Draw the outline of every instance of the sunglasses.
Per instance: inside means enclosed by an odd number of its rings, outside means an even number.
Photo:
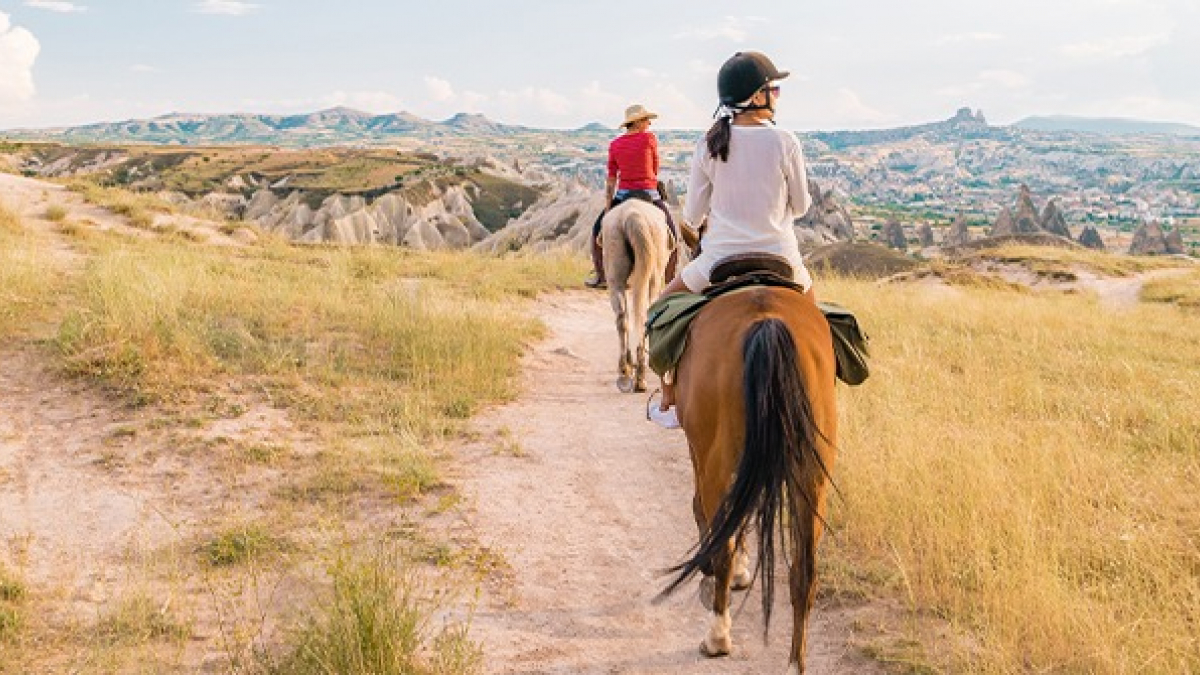
[[[771,85],[763,88],[764,90],[768,92],[773,96],[778,97],[781,92],[781,85]]]

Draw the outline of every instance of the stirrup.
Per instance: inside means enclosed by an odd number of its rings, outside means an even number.
[[[665,411],[661,410],[659,406],[655,401],[655,396],[661,394],[660,390],[656,389],[647,400],[646,419],[653,422],[666,429],[680,429],[681,425],[678,419],[675,406],[672,406]]]

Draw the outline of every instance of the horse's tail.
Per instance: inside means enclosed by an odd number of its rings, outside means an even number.
[[[825,470],[818,446],[819,432],[806,387],[797,367],[798,352],[788,325],[778,318],[766,318],[753,324],[743,340],[745,424],[745,444],[734,481],[702,539],[693,558],[672,570],[679,573],[664,593],[669,593],[698,571],[712,569],[717,557],[729,554],[729,541],[743,536],[750,525],[757,526],[759,545],[755,576],[762,575],[764,622],[769,626],[773,599],[776,538],[785,523],[779,521],[786,508],[786,522],[798,559],[790,562],[808,569],[815,564],[816,537],[810,535],[816,510],[817,482]]]
[[[639,273],[647,275],[652,274],[655,245],[652,239],[651,230],[654,226],[642,213],[634,212],[626,222],[625,231],[626,243],[632,259],[630,278],[638,277]]]

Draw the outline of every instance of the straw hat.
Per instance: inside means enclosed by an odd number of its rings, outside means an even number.
[[[625,112],[625,117],[624,121],[620,126],[627,127],[640,120],[657,118],[658,114],[650,111],[640,104],[635,104],[628,107]]]

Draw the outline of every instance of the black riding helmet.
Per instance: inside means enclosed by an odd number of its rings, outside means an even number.
[[[756,91],[771,81],[784,79],[789,75],[788,71],[779,71],[766,55],[755,51],[737,52],[723,64],[718,75],[718,92],[721,105],[734,106],[752,97]]]

